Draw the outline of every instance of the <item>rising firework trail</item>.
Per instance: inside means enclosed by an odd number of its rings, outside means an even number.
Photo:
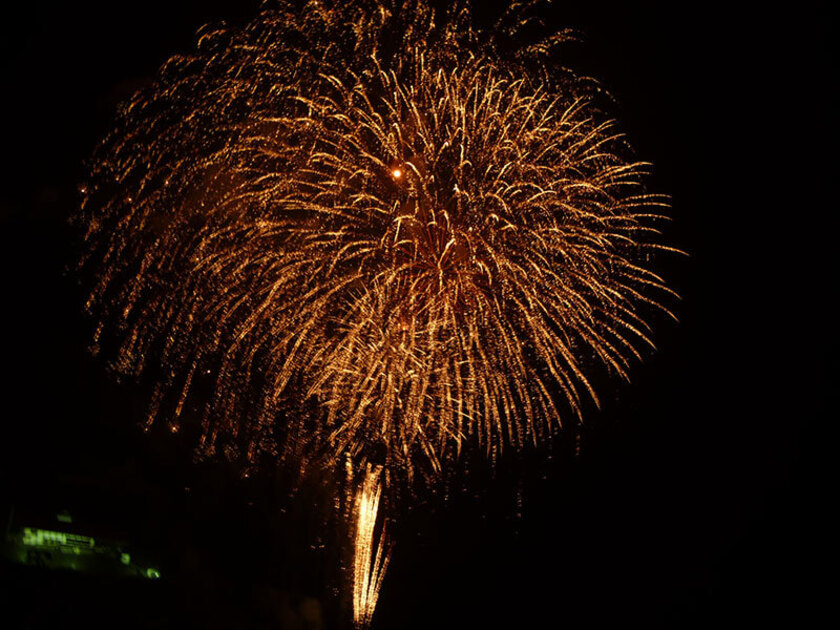
[[[427,0],[289,1],[272,2],[244,29],[206,28],[194,53],[169,59],[153,84],[123,105],[114,128],[95,153],[80,215],[88,247],[82,268],[96,270],[88,305],[103,330],[120,340],[114,363],[117,372],[133,375],[150,368],[162,374],[150,406],[149,423],[162,418],[176,431],[190,395],[203,412],[201,454],[221,452],[249,466],[268,454],[300,468],[339,467],[348,458],[357,470],[374,469],[349,496],[375,516],[381,488],[416,481],[432,483],[454,466],[464,448],[479,448],[488,454],[545,441],[566,417],[579,418],[585,396],[598,401],[588,376],[598,364],[623,378],[643,346],[651,346],[648,318],[671,292],[647,264],[659,249],[657,225],[668,201],[644,187],[649,164],[634,160],[625,140],[599,105],[595,83],[556,68],[556,49],[572,35],[543,28],[535,17],[538,2],[515,2],[487,31],[475,28],[468,5],[458,1],[437,15]],[[385,567],[363,553],[368,578],[356,577],[354,599],[367,624]]]
[[[354,625],[358,628],[365,628],[369,626],[372,619],[382,582],[390,557],[390,548],[384,522],[377,538],[376,531],[382,486],[380,478],[381,470],[368,464],[361,481],[356,488],[351,502],[353,531],[352,579]]]

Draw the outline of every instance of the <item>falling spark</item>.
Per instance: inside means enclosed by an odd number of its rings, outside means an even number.
[[[353,615],[354,623],[359,630],[369,627],[379,595],[380,588],[390,559],[391,550],[387,538],[384,521],[377,540],[375,533],[382,485],[380,479],[381,469],[368,465],[363,478],[355,492],[353,503],[353,518],[355,526],[353,545]]]

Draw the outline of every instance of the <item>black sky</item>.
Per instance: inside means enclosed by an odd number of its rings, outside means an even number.
[[[468,493],[423,500],[399,525],[394,559],[374,628],[485,628],[705,627],[783,619],[803,628],[829,596],[821,572],[828,565],[827,480],[830,458],[825,438],[837,345],[829,298],[838,293],[831,245],[837,207],[827,194],[836,167],[835,102],[827,90],[835,73],[829,57],[827,12],[817,3],[797,3],[785,9],[715,3],[557,3],[551,15],[559,27],[579,27],[587,40],[569,52],[569,65],[599,78],[618,100],[617,115],[641,157],[656,164],[655,186],[673,196],[671,242],[692,254],[688,260],[667,262],[663,271],[684,299],[676,308],[681,323],[659,322],[658,352],[634,368],[631,386],[610,383],[602,411],[588,410],[578,458],[567,456],[572,435],[559,440],[551,461],[509,461]],[[95,581],[65,583],[59,578],[18,584],[14,569],[4,565],[0,604],[19,618],[8,628],[51,627],[58,619],[84,619],[89,627],[270,627],[271,608],[296,607],[303,596],[320,597],[330,618],[327,558],[307,510],[280,493],[278,477],[241,483],[224,465],[192,464],[188,446],[164,435],[143,436],[136,428],[146,392],[142,383],[117,385],[87,348],[92,326],[82,314],[83,295],[70,270],[79,253],[78,236],[66,221],[78,204],[85,159],[106,130],[117,103],[150,80],[169,55],[192,49],[195,29],[210,20],[243,23],[256,12],[257,2],[151,0],[141,3],[49,1],[4,14],[0,44],[3,137],[0,197],[0,265],[4,327],[0,507],[36,516],[71,507],[95,525],[159,556],[169,580],[151,595]],[[95,613],[68,600],[86,589],[110,594],[119,603]],[[51,604],[41,604],[35,590],[52,593]]]

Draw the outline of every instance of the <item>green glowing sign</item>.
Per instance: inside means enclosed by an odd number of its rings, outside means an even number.
[[[27,527],[23,529],[23,544],[28,546],[47,547],[57,547],[78,553],[83,550],[92,549],[96,543],[91,537],[63,532]]]
[[[121,565],[128,568],[128,573],[125,569],[121,569],[123,575],[129,574],[155,580],[162,578],[161,572],[154,567],[144,568],[132,562],[132,555],[107,541],[102,541],[97,545],[94,538],[78,534],[30,527],[23,527],[22,532],[22,538],[18,539],[23,546],[33,548],[32,552],[38,554],[48,550],[55,559],[59,554],[64,558],[55,565],[80,571],[92,570],[85,561],[80,564],[74,556],[82,556],[79,561],[88,559],[93,555],[110,558],[115,562],[118,558]],[[28,553],[21,557],[29,558]]]

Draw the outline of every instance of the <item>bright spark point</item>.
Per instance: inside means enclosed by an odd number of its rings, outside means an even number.
[[[392,172],[393,177],[396,179],[397,179],[401,178],[402,174],[402,171],[399,169],[394,169]]]

